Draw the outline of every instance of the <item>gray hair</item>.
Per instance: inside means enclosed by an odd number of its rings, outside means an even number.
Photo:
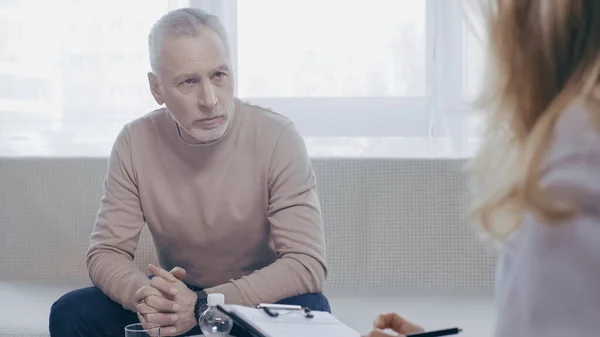
[[[169,12],[161,17],[153,26],[148,38],[150,65],[153,72],[157,73],[158,69],[159,57],[162,40],[168,34],[176,37],[183,36],[188,36],[192,37],[197,36],[202,28],[208,28],[213,30],[221,39],[226,49],[228,56],[230,51],[226,32],[218,17],[200,9],[194,8],[181,8]]]

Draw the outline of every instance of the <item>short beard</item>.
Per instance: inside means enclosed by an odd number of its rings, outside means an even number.
[[[200,143],[211,143],[216,141],[222,138],[227,132],[235,117],[235,101],[233,101],[229,104],[222,106],[222,109],[227,112],[227,120],[220,125],[216,128],[212,130],[195,129],[189,130],[183,127],[175,117],[171,114],[176,121],[177,129],[180,139],[186,143],[182,136],[182,130],[184,130],[187,134]]]

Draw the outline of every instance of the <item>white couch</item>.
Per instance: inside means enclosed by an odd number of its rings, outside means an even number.
[[[465,330],[461,337],[488,337],[493,325],[492,290],[495,257],[493,251],[477,239],[465,222],[465,212],[467,204],[466,183],[461,160],[357,159],[328,159],[314,158],[312,162],[318,178],[318,190],[324,214],[330,272],[325,293],[330,298],[334,315],[361,332],[367,332],[377,314],[384,311],[397,311],[429,328],[460,326]],[[97,210],[106,166],[106,158],[0,158],[0,336],[48,336],[48,315],[51,304],[62,294],[72,289],[90,285],[83,259]],[[152,241],[146,230],[142,236],[136,258],[142,268],[155,259]]]

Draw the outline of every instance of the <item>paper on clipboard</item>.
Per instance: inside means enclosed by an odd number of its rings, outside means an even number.
[[[302,315],[292,313],[275,317],[271,317],[262,310],[254,308],[237,305],[224,305],[223,307],[228,311],[232,312],[251,325],[267,337],[304,337],[308,336],[313,337],[360,337],[360,333],[352,329],[327,312],[311,311],[314,317],[309,319]]]

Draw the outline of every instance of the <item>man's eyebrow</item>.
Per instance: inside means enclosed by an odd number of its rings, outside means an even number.
[[[174,82],[179,82],[183,80],[184,79],[188,78],[192,78],[197,77],[197,74],[195,73],[184,73],[177,75],[174,80]]]
[[[224,64],[219,66],[218,66],[214,68],[213,69],[211,73],[215,73],[219,71],[229,71],[229,69],[228,65]]]
[[[200,76],[196,73],[183,73],[178,75],[174,78],[174,82],[178,83],[183,80],[189,78],[197,78]],[[229,71],[229,66],[225,64],[216,67],[212,69],[210,73],[213,74],[219,71]]]

